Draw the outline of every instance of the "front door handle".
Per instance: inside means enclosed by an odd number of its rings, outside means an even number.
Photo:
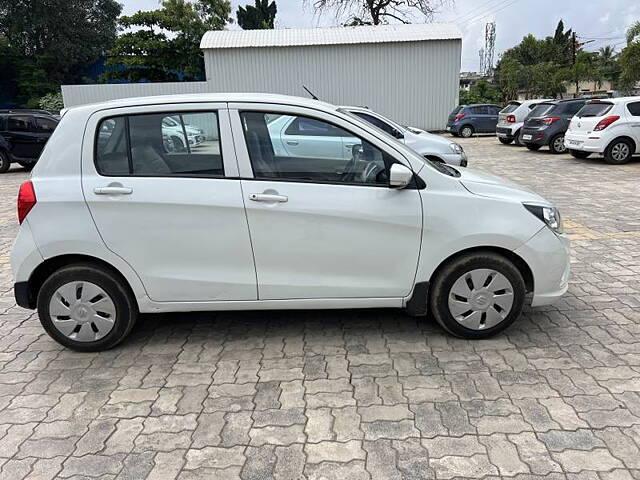
[[[285,142],[289,145],[295,146],[299,144],[299,142],[295,140],[288,140]]]
[[[249,199],[253,201],[259,202],[276,203],[283,203],[288,201],[288,197],[283,195],[274,194],[258,193],[249,194]]]
[[[118,186],[108,186],[104,187],[98,187],[94,188],[94,193],[97,195],[128,195],[132,193],[133,189],[128,187]]]

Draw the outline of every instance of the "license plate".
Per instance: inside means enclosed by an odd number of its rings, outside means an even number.
[[[571,140],[570,139],[569,144],[574,146],[578,146],[582,145],[583,142],[574,140]]]
[[[530,140],[532,139],[532,135],[524,135],[522,136],[523,140]]]
[[[500,137],[505,137],[508,136],[504,133],[497,133],[497,136]]]

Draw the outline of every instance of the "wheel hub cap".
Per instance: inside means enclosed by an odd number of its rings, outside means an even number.
[[[514,299],[513,287],[509,281],[503,274],[491,269],[476,269],[462,275],[452,286],[449,295],[449,309],[451,314],[456,321],[467,328],[474,330],[484,330],[495,326],[504,321],[511,311]]]
[[[55,291],[50,301],[49,312],[52,323],[57,330],[69,338],[81,342],[96,341],[105,336],[112,330],[116,319],[116,310],[114,302],[104,290],[93,283],[77,281],[64,284]]]

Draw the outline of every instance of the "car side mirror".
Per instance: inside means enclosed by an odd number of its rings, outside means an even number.
[[[396,139],[400,139],[399,140],[404,138],[404,136],[400,131],[396,130],[393,131],[393,135]]]
[[[390,168],[389,183],[390,188],[401,189],[405,188],[412,182],[414,173],[409,168],[404,165],[398,163],[394,163]]]

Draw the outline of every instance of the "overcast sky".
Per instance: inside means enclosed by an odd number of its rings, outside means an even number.
[[[463,32],[462,70],[473,71],[478,69],[478,51],[484,44],[484,31],[486,22],[496,21],[496,59],[500,52],[516,44],[528,33],[541,37],[552,34],[560,17],[564,20],[566,26],[573,28],[582,39],[595,39],[586,47],[591,50],[609,44],[616,45],[617,50],[623,46],[625,29],[633,22],[640,20],[640,1],[633,0],[455,0],[455,6],[443,7],[433,21],[451,21],[457,23]],[[278,28],[311,28],[319,26],[334,26],[339,24],[339,19],[328,13],[318,17],[303,0],[276,0],[278,11],[276,19]],[[124,4],[124,13],[157,8],[160,0],[118,0]],[[232,0],[234,18],[238,4],[253,3],[253,0]]]

